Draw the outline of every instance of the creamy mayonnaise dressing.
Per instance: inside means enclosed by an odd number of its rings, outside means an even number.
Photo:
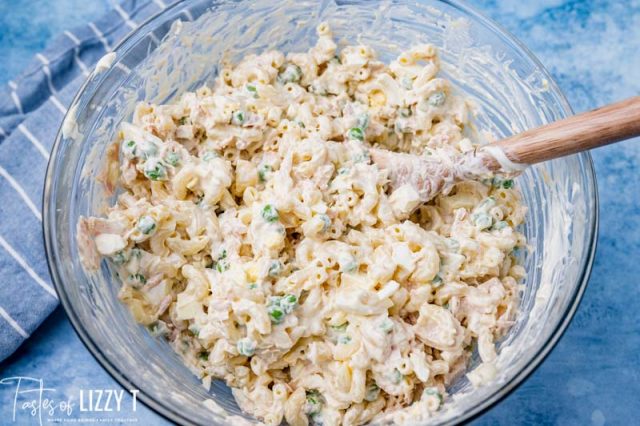
[[[521,174],[529,165],[521,163],[517,163],[508,158],[505,152],[498,146],[492,146],[488,145],[481,148],[481,152],[485,152],[492,156],[496,160],[500,166],[501,170],[506,173]]]
[[[68,110],[62,125],[61,129],[63,137],[69,139],[78,139],[80,135],[78,124],[76,120],[78,105],[74,103]]]
[[[138,104],[132,122],[120,126],[117,184],[124,190],[105,218],[83,218],[78,226],[85,265],[95,268],[102,257],[110,258],[122,282],[120,298],[153,334],[165,337],[207,387],[214,378],[227,381],[240,408],[267,424],[351,424],[430,417],[442,407],[448,384],[465,371],[472,352],[476,349],[483,363],[468,378],[477,385],[495,376],[495,341],[511,326],[518,304],[523,269],[515,253],[525,245],[524,236],[515,230],[524,221],[525,210],[512,180],[496,177],[480,181],[446,182],[445,191],[426,204],[412,185],[388,190],[389,170],[371,159],[378,149],[415,154],[456,169],[446,161],[478,148],[463,134],[470,123],[467,102],[455,94],[449,82],[438,77],[439,59],[432,45],[416,46],[387,65],[375,59],[375,52],[367,46],[347,46],[339,51],[326,24],[319,25],[317,44],[306,53],[266,52],[223,67],[214,86],[183,95],[174,105]],[[481,164],[466,165],[480,171]]]
[[[116,58],[116,52],[109,52],[102,57],[97,63],[94,70],[94,76],[109,69],[113,64]]]

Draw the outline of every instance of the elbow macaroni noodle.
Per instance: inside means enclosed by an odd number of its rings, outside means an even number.
[[[525,275],[516,253],[526,242],[517,230],[526,213],[512,181],[497,177],[461,183],[422,206],[408,187],[387,194],[386,172],[371,162],[367,148],[373,146],[425,156],[440,148],[467,151],[473,146],[464,133],[469,117],[467,102],[454,94],[449,82],[437,76],[440,61],[432,45],[417,46],[385,66],[367,46],[347,46],[339,52],[326,23],[317,28],[319,40],[307,53],[249,55],[237,66],[225,65],[212,88],[204,87],[168,105],[138,104],[132,123],[122,123],[118,141],[119,153],[108,166],[123,191],[105,218],[83,218],[78,226],[84,261],[96,267],[102,256],[110,259],[123,283],[119,296],[140,323],[167,339],[206,386],[215,378],[227,381],[241,409],[269,425],[288,424],[356,425],[374,421],[428,418],[442,406],[448,384],[464,370],[475,345],[483,362],[481,371],[469,374],[473,383],[490,378],[496,353],[494,342],[510,327],[519,302],[519,280]]]

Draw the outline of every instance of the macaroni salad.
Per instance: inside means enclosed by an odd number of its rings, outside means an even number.
[[[438,77],[439,61],[433,45],[418,45],[385,66],[367,46],[348,46],[339,50],[326,23],[316,28],[320,40],[306,53],[269,52],[248,56],[235,66],[225,62],[213,87],[183,94],[176,103],[164,105],[138,104],[131,123],[122,123],[118,141],[109,152],[103,183],[111,190],[121,188],[116,204],[102,217],[82,218],[77,227],[84,264],[96,268],[102,258],[109,258],[122,283],[119,296],[140,323],[169,342],[208,387],[213,379],[225,379],[242,410],[269,425],[289,424],[359,425],[364,423],[426,419],[439,410],[446,399],[446,386],[466,372],[468,361],[476,349],[483,364],[467,376],[476,384],[493,376],[496,352],[494,343],[514,322],[524,270],[517,262],[517,250],[525,244],[524,236],[516,231],[526,215],[513,181],[499,176],[457,184],[428,203],[421,205],[406,187],[389,193],[386,170],[370,161],[370,146],[427,156],[444,150],[463,154],[476,148],[465,135],[470,120],[469,103],[454,94],[450,82]]]

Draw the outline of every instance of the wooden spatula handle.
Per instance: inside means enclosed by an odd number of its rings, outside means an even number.
[[[640,95],[620,102],[609,105],[515,135],[491,144],[500,147],[511,161],[523,164],[532,164],[584,151],[640,135]]]

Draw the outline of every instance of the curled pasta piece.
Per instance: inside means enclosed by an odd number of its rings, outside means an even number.
[[[447,310],[437,305],[426,303],[420,309],[420,314],[414,328],[416,336],[427,345],[440,350],[447,351],[452,351],[460,348],[464,340],[464,331],[458,320]]]

